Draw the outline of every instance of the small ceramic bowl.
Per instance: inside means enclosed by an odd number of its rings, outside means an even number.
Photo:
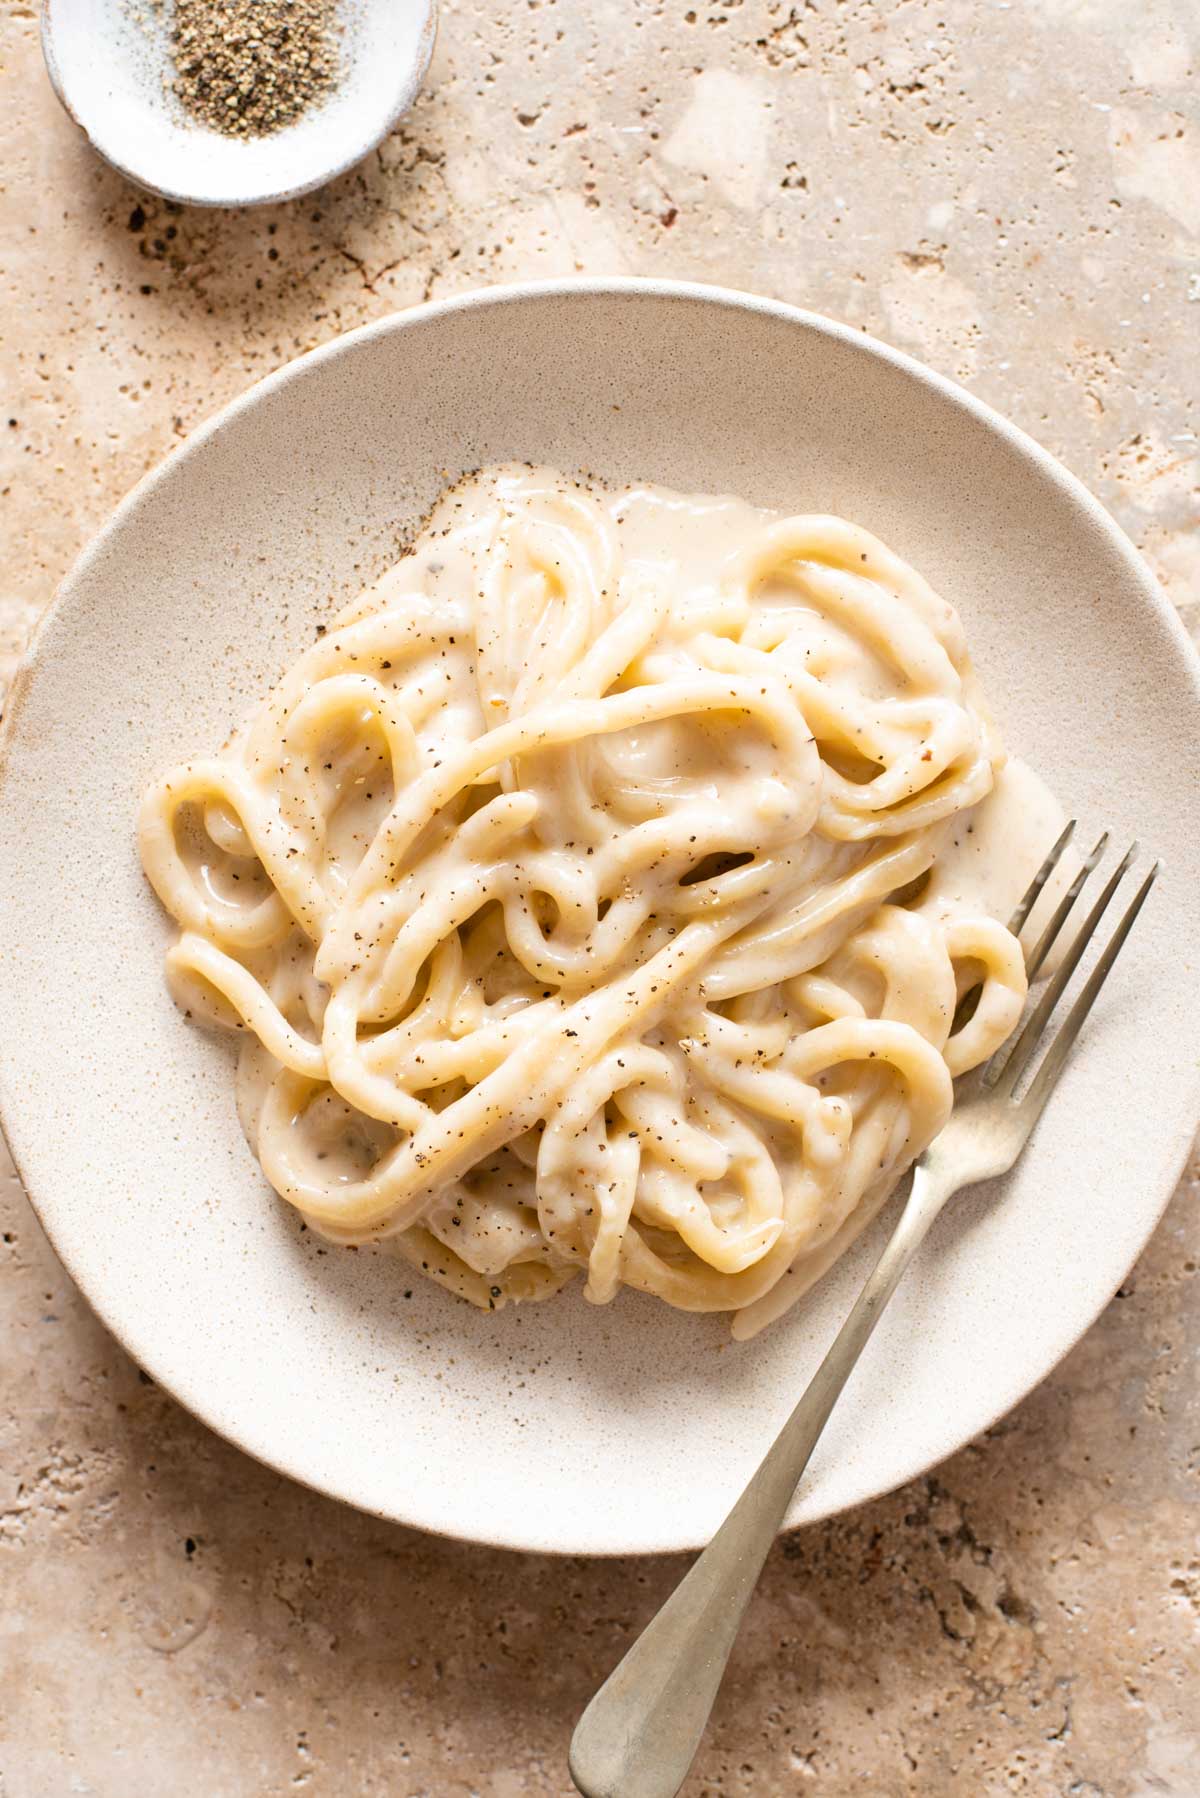
[[[395,125],[416,97],[430,61],[436,32],[437,0],[342,0],[339,79],[330,96],[291,125],[268,136],[237,138],[219,134],[191,120],[171,91],[170,6],[146,0],[42,0],[42,43],[49,78],[60,101],[100,155],[140,186],[183,203],[231,207],[273,202],[307,193],[359,162]]]

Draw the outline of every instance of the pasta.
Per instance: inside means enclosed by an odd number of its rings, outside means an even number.
[[[732,1311],[734,1334],[748,1337],[792,1303],[856,1236],[950,1113],[953,1078],[987,1057],[1014,1028],[1026,991],[1021,949],[994,913],[1028,864],[985,823],[1004,786],[1003,756],[953,609],[880,541],[838,517],[776,517],[730,499],[689,498],[646,487],[608,494],[544,470],[508,465],[473,476],[445,494],[408,555],[324,630],[220,756],[190,761],[153,784],[140,807],[140,848],[147,876],[180,929],[166,959],[173,992],[190,1013],[242,1034],[237,1083],[242,1125],[269,1182],[322,1235],[341,1244],[385,1243],[442,1286],[485,1308],[552,1295],[578,1273],[597,1304],[628,1284],[690,1311]],[[969,991],[978,1002],[956,1029],[956,1009]]]

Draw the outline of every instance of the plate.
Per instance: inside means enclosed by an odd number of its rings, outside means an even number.
[[[882,1239],[883,1220],[791,1316],[747,1345],[730,1344],[724,1318],[683,1316],[633,1292],[593,1309],[576,1288],[543,1305],[483,1315],[371,1255],[322,1247],[269,1191],[239,1133],[227,1048],[188,1024],[168,998],[161,966],[169,929],[139,872],[132,821],[139,790],[162,767],[223,739],[329,614],[387,566],[448,477],[510,457],[687,490],[732,491],[767,506],[844,513],[883,537],[958,605],[1008,743],[1029,758],[1085,822],[1137,835],[1167,866],[1030,1149],[1002,1188],[964,1195],[941,1218],[838,1406],[787,1521],[801,1525],[896,1487],[959,1448],[1031,1390],[1093,1321],[1148,1237],[1178,1177],[1200,1108],[1200,968],[1193,941],[1200,876],[1200,693],[1195,659],[1174,616],[1124,536],[1075,480],[1027,438],[964,392],[861,334],[779,304],[719,290],[645,282],[589,282],[490,291],[381,320],[289,365],[215,417],[134,491],[80,559],[46,618],[10,708],[0,784],[0,1115],[31,1198],[59,1254],[96,1310],[144,1369],[209,1425],[280,1471],[374,1513],[439,1532],[518,1548],[600,1554],[682,1549],[705,1541],[735,1498],[831,1338]]]

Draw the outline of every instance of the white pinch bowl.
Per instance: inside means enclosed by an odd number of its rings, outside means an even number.
[[[416,98],[430,61],[436,36],[437,0],[342,0],[341,72],[332,93],[289,126],[268,136],[237,138],[220,134],[190,119],[170,92],[169,0],[42,0],[41,33],[47,72],[58,99],[95,148],[113,166],[143,188],[187,204],[234,207],[279,201],[309,192],[355,165],[389,133]]]
[[[1041,1379],[1093,1321],[1146,1241],[1178,1177],[1200,1108],[1200,958],[1195,953],[1195,895],[1200,889],[1200,698],[1196,660],[1173,614],[1124,536],[1070,474],[976,399],[860,333],[776,303],[698,286],[603,281],[506,289],[423,307],[359,330],[282,369],[214,418],[137,487],[79,560],[45,620],[10,709],[0,785],[0,1115],[33,1202],[61,1257],[97,1311],[145,1369],[208,1424],[275,1468],[370,1511],[438,1532],[524,1549],[600,1553],[684,1549],[707,1540],[816,1366],[892,1220],[887,1213],[805,1302],[751,1343],[731,1344],[725,1318],[684,1315],[633,1292],[593,1309],[575,1285],[549,1302],[488,1315],[467,1307],[387,1257],[323,1246],[269,1190],[236,1124],[229,1047],[185,1020],[168,997],[161,962],[171,932],[138,868],[133,819],[140,790],[167,764],[217,747],[332,613],[388,565],[449,476],[509,457],[847,516],[880,534],[957,605],[1008,742],[1048,777],[1072,812],[1164,857],[1166,867],[1028,1151],[999,1191],[961,1197],[941,1219],[837,1408],[787,1520],[797,1526],[907,1482],[987,1428]]]

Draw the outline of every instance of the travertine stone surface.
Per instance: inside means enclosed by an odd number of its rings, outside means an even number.
[[[10,666],[64,569],[121,493],[199,420],[262,373],[352,325],[430,296],[520,276],[626,272],[709,278],[778,295],[865,326],[956,376],[1033,432],[1100,493],[1156,566],[1185,617],[1200,619],[1200,477],[1194,408],[1200,331],[1200,16],[1192,0],[728,0],[452,1],[425,94],[403,129],[360,169],[304,202],[239,216],[180,210],[137,193],[97,162],[54,103],[41,71],[33,6],[8,0],[1,77],[4,571],[0,588],[0,661]],[[261,1798],[265,1795],[520,1798],[567,1792],[564,1745],[578,1708],[680,1572],[676,1562],[555,1562],[474,1550],[367,1520],[279,1480],[208,1434],[146,1381],[77,1299],[12,1181],[3,1185],[3,1346],[0,1400],[0,1791],[4,1798]],[[1016,1414],[925,1481],[775,1549],[687,1797],[803,1793],[1197,1798],[1200,1793],[1200,1465],[1195,1184],[1185,1183],[1147,1255],[1086,1341]]]

